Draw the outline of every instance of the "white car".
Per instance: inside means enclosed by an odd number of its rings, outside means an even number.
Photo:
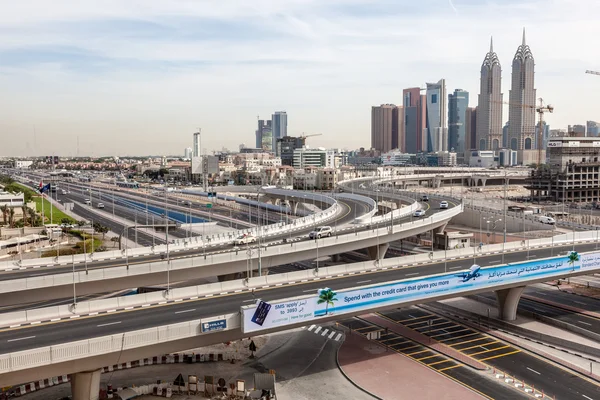
[[[309,234],[309,238],[312,239],[318,239],[324,237],[328,237],[332,235],[332,228],[329,226],[319,226],[321,227],[316,227],[315,230],[311,231]]]
[[[449,205],[447,201],[444,201],[440,202],[439,208],[442,209],[448,209],[449,207]]]
[[[238,236],[234,241],[234,245],[239,245],[248,244],[256,242],[256,238],[253,235],[249,234],[245,234]]]
[[[426,214],[425,210],[421,209],[417,210],[416,210],[413,215],[415,217],[421,217],[425,215]]]

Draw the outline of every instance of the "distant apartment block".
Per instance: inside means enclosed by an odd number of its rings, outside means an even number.
[[[416,154],[423,151],[427,151],[426,128],[426,117],[427,99],[426,95],[421,95],[421,90],[418,86],[413,88],[408,88],[403,90],[403,106],[404,116],[403,120],[404,126],[404,147],[400,148],[406,153]]]
[[[381,152],[385,152],[403,147],[404,143],[404,129],[402,107],[391,104],[382,104],[381,106],[372,106],[371,119],[371,148]]]

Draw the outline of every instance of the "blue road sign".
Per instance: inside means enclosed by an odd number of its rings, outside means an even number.
[[[207,332],[211,332],[223,330],[227,328],[227,324],[225,319],[221,319],[223,320],[217,320],[213,321],[205,322],[202,323],[202,331],[203,333]]]

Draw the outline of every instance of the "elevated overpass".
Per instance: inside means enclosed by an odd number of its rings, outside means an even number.
[[[411,216],[404,216],[401,224],[395,224],[386,220],[372,225],[364,225],[360,231],[349,228],[338,235],[320,239],[278,244],[272,246],[240,249],[222,253],[213,253],[204,255],[126,265],[116,260],[111,261],[111,266],[85,270],[82,265],[66,267],[61,270],[51,269],[46,275],[21,277],[13,274],[10,279],[0,280],[0,304],[7,305],[18,303],[25,296],[30,302],[61,298],[76,287],[76,292],[80,295],[105,291],[108,287],[113,290],[161,284],[171,281],[181,281],[239,273],[246,273],[251,277],[255,264],[259,270],[291,262],[338,254],[359,249],[367,248],[372,259],[381,260],[391,242],[433,230],[442,230],[451,218],[463,211],[462,204],[452,204],[451,208],[434,213],[430,217],[418,219],[412,217],[412,204],[407,211]]]
[[[110,301],[114,309],[107,312],[92,311],[99,303],[81,303],[83,313],[60,316],[58,308],[39,310],[26,325],[0,330],[0,341],[6,343],[0,355],[0,379],[7,385],[68,373],[99,373],[97,368],[160,354],[232,340],[257,334],[289,329],[312,323],[321,323],[360,314],[482,292],[496,291],[505,319],[513,317],[522,288],[526,285],[558,278],[594,273],[600,270],[600,253],[593,250],[596,246],[590,234],[572,238],[566,237],[552,244],[547,238],[529,243],[541,257],[555,256],[523,262],[525,247],[512,243],[504,265],[494,265],[498,257],[496,244],[479,250],[490,255],[476,254],[477,263],[484,266],[475,279],[466,279],[457,272],[471,265],[471,254],[466,254],[464,249],[427,255],[381,260],[377,266],[373,262],[359,263],[323,268],[315,276],[311,270],[223,283],[211,286],[175,289],[178,300],[164,301],[158,293],[104,300],[105,308]],[[261,326],[251,321],[257,308],[253,303],[258,297],[272,305]],[[335,291],[331,305],[326,310],[317,304],[318,290],[328,287]],[[3,315],[0,324],[20,325],[30,311]],[[202,325],[208,322],[218,322],[219,332],[206,332]],[[461,261],[439,262],[450,258],[468,257]],[[570,258],[574,247],[578,257]],[[43,320],[53,317],[58,318],[50,323]],[[81,389],[74,386],[74,393]]]

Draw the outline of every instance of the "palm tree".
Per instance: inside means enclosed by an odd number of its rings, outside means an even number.
[[[9,211],[9,224],[12,229],[14,226],[14,217],[15,211],[14,213],[14,208],[10,208]]]
[[[571,251],[568,257],[568,262],[573,268],[574,270],[574,263],[578,261],[579,261],[580,258],[578,253],[574,251]]]
[[[328,309],[329,305],[334,306],[334,302],[338,300],[335,296],[338,294],[329,288],[326,288],[319,291],[319,298],[316,304],[320,304],[325,303],[326,305],[325,315],[329,314],[328,313]]]
[[[23,226],[26,226],[27,220],[27,214],[28,214],[27,210],[28,210],[26,205],[22,206],[22,210]]]
[[[3,218],[3,222],[5,226],[7,222],[8,211],[8,209],[7,205],[3,205],[0,209],[2,212]]]

